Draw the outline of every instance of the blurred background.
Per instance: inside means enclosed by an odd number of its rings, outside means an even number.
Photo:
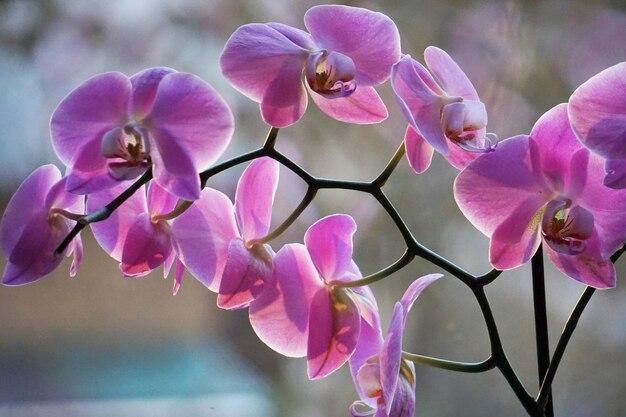
[[[69,279],[67,260],[55,273],[33,284],[18,288],[0,287],[0,417],[47,416],[233,416],[336,417],[349,415],[348,406],[357,399],[347,367],[320,381],[307,381],[305,360],[282,358],[259,341],[250,328],[246,311],[228,312],[215,307],[215,296],[189,275],[176,297],[171,296],[172,279],[163,280],[160,269],[144,278],[123,278],[115,261],[107,257],[88,231],[83,233],[86,257],[77,278]],[[302,15],[317,1],[269,0],[5,0],[0,2],[0,205],[3,210],[19,183],[38,166],[50,162],[60,166],[49,141],[48,120],[57,103],[72,89],[95,73],[116,70],[129,75],[150,66],[167,66],[194,73],[211,83],[231,105],[236,118],[236,133],[224,159],[260,146],[268,129],[261,121],[257,105],[235,91],[219,73],[218,58],[226,39],[240,24],[275,21],[303,28]],[[472,79],[489,112],[489,130],[502,138],[530,131],[535,120],[552,106],[565,101],[578,85],[601,70],[626,59],[626,4],[622,1],[578,1],[369,0],[344,2],[386,13],[398,24],[404,52],[421,61],[424,48],[433,44],[447,50]],[[563,360],[553,388],[556,416],[626,416],[626,289],[622,259],[617,289],[597,292],[583,316]],[[379,89],[391,113],[388,121],[376,126],[349,126],[325,117],[311,102],[303,120],[279,133],[278,148],[316,175],[369,181],[383,168],[403,138],[405,122],[387,84]],[[421,242],[475,274],[488,271],[487,240],[462,217],[452,197],[452,183],[457,172],[436,154],[431,169],[418,177],[403,159],[385,189]],[[476,361],[487,358],[489,345],[482,317],[471,292],[450,275],[429,287],[412,310],[404,342],[404,350],[457,360]],[[526,416],[525,412],[498,371],[469,375],[417,366],[417,417]],[[323,191],[292,228],[272,244],[276,251],[286,242],[301,242],[305,228],[322,216],[338,212],[352,214],[360,227],[355,236],[355,259],[365,275],[375,272],[400,257],[404,249],[400,235],[374,200],[358,193]],[[526,266],[503,274],[487,289],[505,348],[522,381],[533,395],[537,391],[530,271]],[[552,349],[565,320],[584,287],[547,265],[548,310]],[[412,279],[439,269],[418,258],[400,273],[374,285],[385,329],[393,306]],[[301,200],[305,185],[283,168],[273,222],[277,226]],[[208,184],[232,197],[241,167],[214,177]]]

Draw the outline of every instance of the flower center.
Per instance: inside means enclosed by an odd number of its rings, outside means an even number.
[[[348,57],[340,53],[323,51],[319,51],[309,55],[306,66],[305,74],[308,85],[315,92],[328,98],[346,97],[352,94],[356,90],[355,71],[355,66],[352,60]]]
[[[483,103],[475,100],[467,100],[457,97],[458,101],[454,100],[444,105],[440,114],[442,128],[446,137],[459,146],[467,151],[483,153],[491,152],[495,150],[497,139],[494,134],[476,134],[481,130],[485,128],[487,124],[487,113]]]
[[[104,135],[101,144],[101,151],[102,155],[111,160],[108,165],[109,174],[114,178],[118,180],[126,180],[135,178],[144,172],[151,164],[149,153],[149,142],[147,141],[144,129],[133,123],[129,123],[122,128],[116,128],[111,130]]]
[[[592,236],[594,228],[594,222],[593,215],[585,209],[579,206],[571,207],[571,201],[567,200],[552,200],[547,207],[542,222],[542,235],[546,243],[553,249],[558,252],[570,255],[577,255],[583,252],[586,248],[586,240]]]

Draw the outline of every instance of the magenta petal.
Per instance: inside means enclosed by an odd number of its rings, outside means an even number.
[[[171,138],[161,137],[159,144],[158,149],[151,152],[154,180],[162,188],[174,195],[185,200],[192,201],[200,198],[201,192],[199,175],[195,168],[192,160],[187,151]]]
[[[130,77],[132,88],[132,99],[130,107],[127,112],[132,115],[134,119],[139,120],[145,117],[152,106],[156,95],[159,84],[165,75],[177,72],[171,68],[163,67],[157,67],[144,70]]]
[[[392,404],[388,407],[387,416],[400,417],[414,417],[415,413],[415,388],[414,383],[412,384],[404,377],[399,378]]]
[[[309,379],[316,379],[324,377],[341,367],[349,358],[355,350],[359,335],[361,322],[357,307],[348,295],[342,290],[330,291],[326,288],[322,288],[313,296],[309,317],[309,330],[307,350],[307,370]]]
[[[181,167],[173,166],[184,163],[180,156],[170,156],[170,152],[183,153],[190,158],[196,171],[204,170],[216,161],[229,144],[234,128],[233,116],[227,104],[211,86],[196,76],[188,73],[170,73],[164,77],[159,84],[154,102],[146,121],[150,126],[149,130],[169,172],[176,173]]]
[[[217,292],[220,286],[220,282],[227,258],[229,242],[238,235],[232,203],[225,195],[218,191],[206,187],[202,192],[201,198],[182,214],[171,221],[171,231],[178,255],[191,274],[211,290]]]
[[[82,238],[79,233],[74,239],[70,246],[73,256],[72,262],[70,268],[70,277],[75,277],[82,262],[84,252],[83,247]]]
[[[431,163],[434,150],[432,146],[425,140],[421,134],[417,132],[409,125],[407,128],[405,135],[405,145],[407,158],[410,166],[416,173],[420,174],[426,171],[429,167]]]
[[[397,302],[394,307],[393,313],[380,355],[380,376],[385,406],[389,408],[393,401],[399,377],[402,353],[402,336],[405,313],[401,302]]]
[[[569,255],[558,252],[546,245],[545,250],[549,257],[558,269],[568,276],[589,286],[600,289],[613,288],[616,284],[616,274],[614,266],[610,259],[602,257],[600,253],[600,243],[596,234],[585,241],[586,245],[585,251],[578,255]]]
[[[379,123],[385,120],[388,116],[388,112],[384,103],[374,88],[358,86],[353,93],[345,97],[339,97],[330,99],[314,92],[309,89],[312,99],[325,114],[339,121],[357,124],[370,124]]]
[[[279,179],[279,163],[271,158],[264,157],[255,160],[248,166],[240,178],[236,191],[235,202],[235,212],[242,238],[246,242],[266,236],[269,231],[272,213],[272,206]]]
[[[622,62],[607,69],[594,76],[577,88],[570,98],[568,106],[569,117],[579,139],[594,152],[608,159],[626,159],[626,93],[626,62]]]
[[[365,393],[363,388],[359,382],[358,373],[361,368],[369,358],[379,354],[382,347],[383,340],[379,322],[376,327],[371,325],[362,318],[359,336],[355,350],[349,360],[350,369],[354,384],[358,394],[362,401],[373,407],[376,405],[376,399],[368,397]]]
[[[310,227],[305,234],[304,240],[307,248],[316,267],[320,274],[327,283],[336,280],[340,280],[345,273],[350,271],[352,259],[353,247],[352,237],[356,230],[356,223],[349,215],[335,214],[319,220]]]
[[[186,268],[182,262],[178,257],[176,257],[175,262],[175,275],[174,282],[172,290],[172,294],[175,295],[177,294],[181,286],[184,273]]]
[[[66,186],[67,191],[78,194],[90,194],[111,188],[120,183],[120,182],[111,176],[107,167],[104,163],[101,167],[94,171],[84,172],[72,167],[68,170]]]
[[[217,303],[218,307],[226,309],[233,309],[245,307],[259,294],[265,282],[268,281],[272,273],[272,261],[271,256],[267,249],[264,245],[259,245],[251,249],[247,248],[242,240],[238,238],[234,238],[229,244],[227,260],[223,273],[218,293]]]
[[[70,166],[74,165],[78,153],[86,144],[98,142],[97,152],[100,150],[99,141],[106,132],[125,123],[127,118],[127,108],[131,92],[131,83],[126,76],[118,72],[111,72],[92,77],[71,92],[61,102],[53,113],[50,124],[52,143],[55,151],[64,164]]]
[[[298,121],[303,115],[306,110],[308,103],[306,91],[299,77],[296,83],[293,74],[302,71],[302,64],[298,61],[288,61],[278,74],[274,80],[268,87],[261,100],[260,108],[262,117],[264,122],[271,126],[281,128],[289,126]]]
[[[606,175],[603,181],[604,185],[610,188],[615,189],[622,189],[626,188],[626,160],[606,160],[605,165],[605,171]]]
[[[266,25],[282,34],[284,36],[290,41],[304,49],[309,50],[317,49],[317,48],[310,34],[307,32],[284,24],[271,22],[272,23],[266,23]]]
[[[155,224],[151,222],[148,214],[144,213],[136,218],[128,230],[122,251],[120,270],[127,276],[141,276],[148,273],[165,262],[172,252],[172,247],[168,225],[162,222]]]
[[[451,96],[459,96],[468,100],[479,100],[479,96],[471,82],[455,61],[443,50],[433,46],[429,46],[424,52],[424,59],[429,69],[445,92]]]
[[[116,260],[121,262],[122,258],[122,253],[128,232],[131,227],[139,216],[147,211],[145,187],[141,187],[119,207],[104,221],[93,223],[90,225],[96,240],[105,251]],[[120,183],[117,187],[89,195],[87,202],[87,212],[91,214],[101,209],[108,204],[116,197],[130,186],[131,182]]]
[[[272,279],[267,282],[263,290],[250,305],[250,322],[254,330],[260,339],[272,349],[283,355],[293,357],[301,357],[306,355],[309,329],[309,315],[312,298],[318,290],[323,289],[323,285],[305,247],[300,244],[290,244],[283,247],[274,257],[274,271]]]
[[[386,15],[361,8],[338,5],[322,5],[313,7],[307,11],[304,17],[305,24],[318,46],[329,51],[339,52],[348,56],[354,61],[357,71],[355,79],[360,86],[372,86],[384,82],[389,76],[391,67],[400,57],[400,36],[394,22]]]
[[[178,200],[175,196],[169,193],[158,185],[156,182],[152,182],[148,185],[147,198],[147,208],[151,217],[169,213],[176,207]]]
[[[438,273],[433,274],[429,274],[421,277],[417,279],[407,288],[400,301],[402,305],[403,309],[403,314],[402,329],[406,324],[406,318],[413,304],[417,298],[422,292],[426,288],[435,281],[444,276]]]

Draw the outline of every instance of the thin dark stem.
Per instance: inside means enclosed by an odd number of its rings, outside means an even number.
[[[537,251],[531,260],[532,279],[533,287],[533,300],[535,319],[536,344],[539,384],[541,385],[544,380],[550,364],[549,336],[547,319],[547,315],[543,254],[542,246],[540,245]],[[546,417],[553,417],[553,413],[552,394],[548,389],[545,405],[545,413]]]
[[[401,269],[409,263],[415,256],[407,249],[402,256],[392,264],[381,270],[375,273],[354,281],[341,282],[334,286],[346,288],[365,286],[373,283],[385,278]]]
[[[400,145],[391,159],[387,165],[375,180],[372,181],[372,185],[378,188],[382,188],[393,172],[397,166],[399,162],[405,154],[405,145],[404,140]]]
[[[596,289],[588,286],[581,295],[565,325],[561,336],[555,350],[554,355],[543,380],[537,399],[538,404],[543,407],[549,403],[551,396],[551,386],[557,370],[566,348],[573,333],[584,310]]]
[[[483,361],[472,363],[454,361],[404,352],[402,354],[403,359],[419,364],[437,368],[466,373],[481,373],[492,369],[496,366],[494,358],[490,357]]]
[[[235,166],[267,155],[268,151],[264,148],[260,148],[246,153],[230,159],[216,165],[206,170],[199,173],[201,184],[201,188],[204,188],[208,179],[217,174]]]
[[[280,128],[272,127],[269,132],[264,143],[263,148],[268,149],[272,149],[274,148],[278,133],[279,129]]]

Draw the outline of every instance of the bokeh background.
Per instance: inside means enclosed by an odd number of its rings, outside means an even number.
[[[345,416],[356,395],[347,368],[319,381],[307,381],[305,360],[282,358],[258,341],[249,325],[246,311],[228,312],[215,307],[215,296],[189,275],[177,296],[171,296],[171,278],[163,281],[161,269],[144,278],[123,278],[116,263],[98,247],[89,231],[84,233],[86,256],[77,278],[68,278],[68,262],[47,278],[21,288],[0,287],[0,416],[168,416],[282,416],[286,417]],[[115,70],[130,74],[151,66],[168,66],[200,75],[224,96],[236,115],[237,130],[224,159],[260,146],[268,127],[261,122],[257,105],[236,92],[219,73],[218,58],[227,37],[244,23],[276,21],[303,28],[302,15],[315,1],[263,0],[5,0],[0,2],[0,202],[2,211],[20,182],[40,164],[59,163],[49,143],[48,120],[57,103],[74,87],[96,73]],[[448,51],[473,80],[489,112],[489,129],[501,138],[529,132],[535,120],[555,104],[566,101],[575,87],[600,70],[626,59],[626,4],[622,1],[578,1],[369,0],[344,2],[384,12],[398,24],[404,51],[419,60],[426,45],[436,45]],[[618,262],[618,288],[595,294],[570,344],[554,384],[556,416],[626,416],[626,295],[623,261]],[[382,169],[401,141],[406,125],[387,84],[379,89],[391,112],[388,121],[376,126],[349,126],[325,117],[312,104],[301,122],[280,132],[278,148],[318,176],[370,180]],[[474,273],[486,273],[488,240],[463,219],[452,197],[452,183],[457,172],[436,155],[430,171],[418,177],[403,160],[385,189],[421,242]],[[488,353],[488,340],[481,314],[469,290],[449,275],[431,286],[421,297],[411,313],[403,348],[408,351],[466,361],[484,360]],[[498,371],[468,375],[417,366],[417,416],[525,416],[525,412]],[[329,191],[322,192],[298,222],[272,245],[277,250],[284,242],[300,242],[307,227],[319,217],[337,212],[353,214],[360,226],[355,238],[355,258],[365,275],[377,271],[397,259],[403,252],[402,239],[388,218],[372,199],[357,193]],[[530,272],[526,266],[503,274],[487,289],[505,347],[518,374],[532,393],[537,391]],[[583,287],[547,265],[548,312],[552,346]],[[414,278],[438,269],[417,259],[401,272],[374,286],[385,328],[393,305]],[[281,222],[302,197],[305,185],[283,167],[273,223]],[[232,196],[241,167],[213,178],[209,185]]]

